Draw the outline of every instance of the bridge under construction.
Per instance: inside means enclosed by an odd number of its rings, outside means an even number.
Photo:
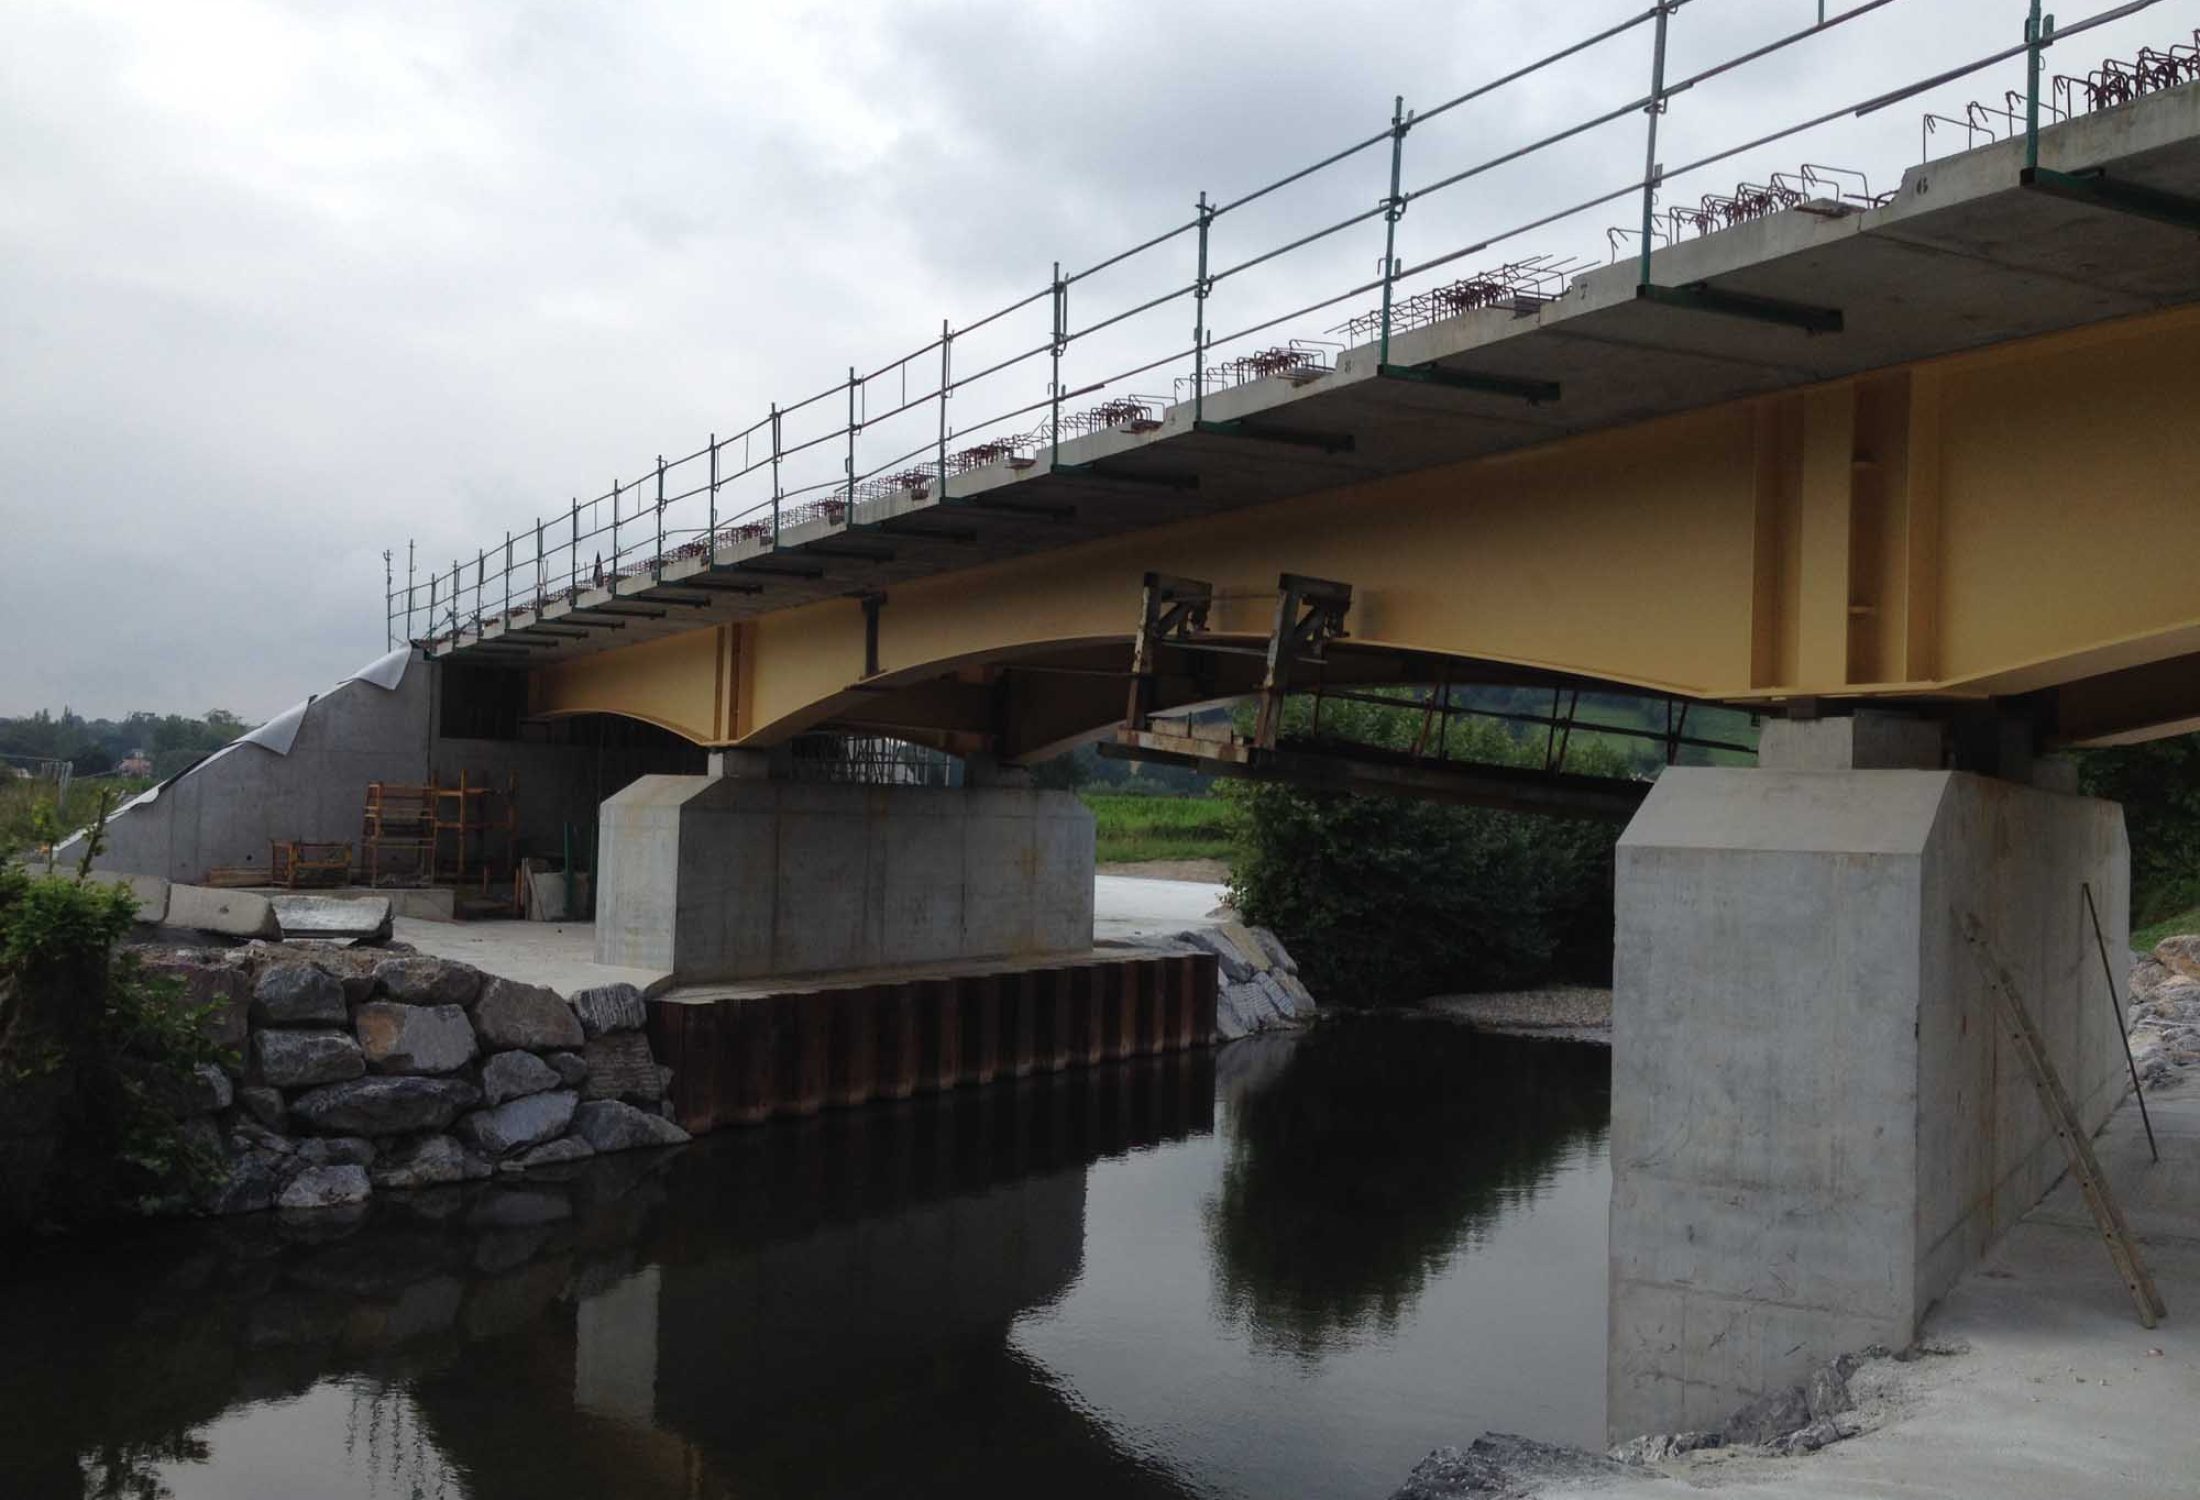
[[[2178,6],[2118,5],[2058,28],[2037,6],[1963,65],[1919,79],[1862,78],[1847,105],[1670,166],[1659,134],[1697,95],[1869,26],[1890,0],[1868,0],[1690,69],[1676,61],[1691,0],[1661,0],[1608,30],[1385,128],[1298,172],[1193,217],[938,337],[429,572],[391,580],[386,695],[304,705],[289,732],[340,772],[541,769],[555,824],[598,823],[596,956],[690,985],[1043,956],[1091,944],[1091,820],[1068,794],[1034,791],[1021,768],[1080,743],[1237,774],[1621,819],[1616,955],[1610,1418],[1615,1433],[1695,1428],[1840,1351],[1908,1342],[1925,1310],[2060,1170],[2050,1120],[2026,1089],[1965,937],[1985,934],[2089,1130],[2122,1097],[2121,1035],[2095,952],[2128,937],[2128,853],[2119,809],[2081,796],[2055,752],[2200,728],[2200,31],[2069,74],[2055,67],[2093,28]],[[110,864],[174,875],[344,804],[264,795],[270,762],[229,755],[116,821]],[[1414,176],[1434,122],[1536,72],[1632,40],[1648,54],[1647,88],[1539,142]],[[1440,728],[1408,754],[1295,742],[1282,726],[1292,700],[1376,698],[1448,722],[1474,687],[1535,688],[1551,706],[1513,725],[1550,748],[1527,770],[1453,763]],[[1644,133],[1641,174],[1458,243],[1406,251],[1413,209],[1599,129]],[[1718,177],[1850,121],[2021,72],[2021,86],[1926,126],[1966,142],[1875,193],[1864,174],[1808,164],[1735,185]],[[820,784],[797,774],[790,747],[814,734],[890,738],[966,759],[962,788]],[[1649,698],[1666,771],[1652,784],[1578,775],[1564,759],[1584,694]],[[1232,259],[1222,232],[1332,174],[1388,181],[1371,206]],[[1289,269],[1354,234],[1382,242],[1378,276],[1315,286]],[[1762,719],[1755,766],[1688,764],[1735,748],[1701,728],[1707,705]],[[1542,250],[1617,203],[1609,264]],[[1197,733],[1180,711],[1237,701],[1250,728]]]

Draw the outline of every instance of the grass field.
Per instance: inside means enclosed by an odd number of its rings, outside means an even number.
[[[2131,945],[2136,952],[2148,952],[2164,938],[2178,934],[2200,932],[2200,908],[2196,908],[2131,933]]]
[[[32,851],[37,842],[34,835],[34,809],[55,809],[55,787],[52,782],[10,778],[0,781],[0,860]],[[58,809],[58,824],[64,836],[89,823],[95,815],[102,790],[117,805],[152,783],[146,780],[102,777],[79,778],[71,783],[65,807]]]
[[[1096,816],[1096,857],[1102,864],[1154,860],[1208,858],[1228,858],[1232,851],[1234,812],[1230,805],[1215,797],[1154,796],[1145,794],[1087,791],[1080,794]]]

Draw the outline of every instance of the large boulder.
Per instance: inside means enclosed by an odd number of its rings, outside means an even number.
[[[379,1154],[369,1172],[375,1187],[384,1189],[410,1189],[477,1180],[493,1175],[491,1166],[451,1136],[440,1134],[425,1136]]]
[[[201,1034],[209,1041],[241,1056],[248,1040],[251,977],[232,965],[208,961],[187,950],[141,952],[139,962],[143,974],[180,985],[177,1004],[190,1009],[209,1008],[200,1025]]]
[[[642,992],[632,984],[617,983],[581,990],[571,996],[570,1003],[587,1037],[593,1038],[609,1033],[639,1030],[645,1023],[646,1009]]]
[[[362,1137],[348,1136],[308,1138],[298,1143],[294,1154],[298,1161],[317,1166],[350,1165],[367,1166],[375,1160],[377,1150],[372,1142]]]
[[[549,989],[496,976],[488,981],[473,1009],[474,1025],[484,1045],[491,1050],[520,1049],[535,1051],[569,1050],[580,1047],[586,1039],[580,1022],[564,999]]]
[[[440,1130],[480,1100],[479,1090],[463,1079],[410,1076],[368,1076],[313,1089],[291,1102],[292,1117],[306,1129],[316,1134],[376,1136]]]
[[[569,1090],[534,1094],[472,1113],[459,1120],[453,1131],[459,1140],[490,1157],[503,1156],[562,1136],[572,1121],[579,1098]]]
[[[590,1100],[624,1098],[636,1103],[653,1104],[662,1096],[661,1078],[645,1034],[631,1031],[600,1036],[587,1043],[581,1055],[588,1071],[582,1092]]]
[[[376,971],[380,964],[387,961],[386,956],[373,950],[315,947],[309,949],[309,962],[338,980],[343,987],[347,1005],[356,1006],[374,997],[377,984]]]
[[[372,1188],[368,1172],[364,1167],[353,1164],[310,1166],[293,1177],[275,1198],[276,1207],[287,1210],[320,1209],[361,1202],[371,1195]]]
[[[373,1001],[361,1006],[353,1017],[353,1028],[370,1067],[376,1072],[399,1074],[436,1074],[457,1071],[473,1059],[477,1051],[475,1032],[463,1008],[454,1004],[427,1006],[388,1001]]]
[[[310,1087],[355,1079],[365,1072],[365,1060],[352,1036],[339,1031],[303,1031],[265,1030],[255,1033],[252,1040],[252,1062],[255,1079],[264,1085],[285,1089]]]
[[[269,1150],[247,1149],[230,1157],[226,1174],[218,1183],[208,1183],[198,1194],[199,1207],[208,1214],[223,1215],[262,1211],[272,1206],[277,1194],[294,1168],[283,1154]]]
[[[2154,948],[2153,956],[2155,960],[2177,974],[2189,979],[2200,980],[2200,934],[2178,934],[2164,939]]]
[[[598,1153],[617,1152],[644,1147],[682,1144],[691,1139],[688,1132],[672,1122],[619,1101],[599,1100],[582,1104],[573,1114],[573,1133],[585,1141]]]
[[[561,1086],[561,1074],[547,1062],[530,1052],[514,1050],[497,1053],[488,1060],[482,1071],[482,1085],[486,1104],[496,1106],[511,1100],[556,1089]]]
[[[584,1139],[568,1135],[529,1149],[504,1165],[523,1170],[529,1170],[540,1167],[568,1164],[592,1157],[596,1152]]]
[[[374,970],[376,981],[386,995],[395,1000],[408,1004],[470,1006],[478,998],[484,977],[478,970],[460,962],[424,957],[384,959]]]
[[[251,1020],[260,1026],[342,1026],[348,1018],[343,985],[340,980],[307,962],[289,962],[273,964],[261,973],[252,993]]]

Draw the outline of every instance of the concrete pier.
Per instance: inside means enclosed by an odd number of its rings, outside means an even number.
[[[2118,1009],[2110,999],[2081,887],[2089,883],[2113,955],[2128,939],[2128,850],[2117,806],[1964,772],[1873,767],[1936,754],[1937,746],[1843,728],[1769,737],[1769,769],[1669,769],[1623,837],[1617,859],[1608,1425],[1614,1437],[1715,1426],[1735,1408],[1843,1351],[1908,1344],[1931,1305],[2055,1179],[2062,1157],[1960,934],[1962,916],[1975,913],[2010,968],[2089,1129],[2104,1121],[2126,1089]]]
[[[1093,933],[1094,841],[1092,815],[1072,793],[999,786],[960,789],[800,782],[737,775],[643,777],[602,803],[596,938],[598,963],[667,971],[680,983],[1078,952],[1090,949]]]

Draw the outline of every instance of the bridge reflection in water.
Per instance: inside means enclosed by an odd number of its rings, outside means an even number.
[[[1316,1036],[1164,1058],[724,1135],[653,1164],[606,1158],[563,1180],[387,1198],[359,1219],[193,1225],[18,1269],[0,1315],[0,1464],[8,1493],[574,1495],[663,1496],[988,1493],[1019,1485],[1068,1496],[1384,1491],[1427,1446],[1504,1424],[1570,1437],[1601,1425],[1604,1059],[1591,1049],[1480,1040],[1441,1023],[1380,1020],[1325,1026]],[[1542,1358],[1476,1346],[1488,1322],[1565,1305]]]

